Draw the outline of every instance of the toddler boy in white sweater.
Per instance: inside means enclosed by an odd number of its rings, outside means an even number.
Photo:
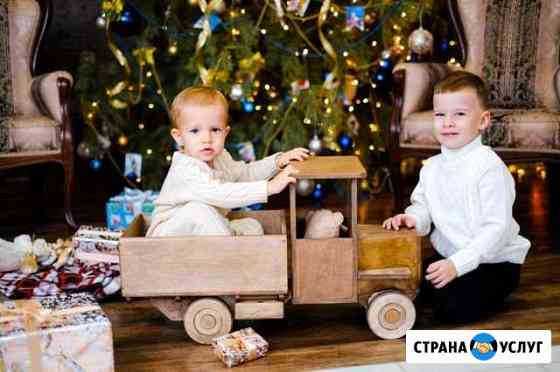
[[[512,216],[512,209],[515,198],[515,188],[514,181],[505,164],[490,147],[481,144],[481,131],[490,125],[490,114],[487,108],[487,93],[484,82],[476,75],[465,71],[456,71],[435,86],[433,99],[434,107],[433,134],[441,145],[441,153],[428,159],[420,172],[420,179],[411,196],[411,204],[404,212],[382,222],[385,228],[398,230],[401,225],[416,229],[419,236],[428,235],[434,225],[430,238],[436,254],[425,261],[426,273],[422,289],[432,302],[435,319],[445,322],[461,323],[478,320],[484,315],[500,307],[508,295],[519,285],[520,267],[524,261],[531,243],[519,234],[519,226]]]
[[[283,153],[278,153],[258,161],[246,164],[242,161],[234,161],[231,156],[224,148],[225,139],[230,130],[228,124],[228,102],[221,92],[211,87],[191,87],[180,92],[173,101],[170,112],[172,124],[171,135],[181,150],[174,153],[171,165],[155,205],[151,223],[146,236],[227,235],[258,235],[263,233],[261,225],[255,219],[245,219],[228,221],[226,217],[230,208],[242,207],[255,203],[266,203],[269,195],[280,193],[289,183],[294,183],[296,170],[288,163],[292,160],[303,160],[310,156],[307,149],[299,148]]]

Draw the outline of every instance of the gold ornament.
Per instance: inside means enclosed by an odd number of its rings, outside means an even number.
[[[431,33],[420,26],[420,27],[411,33],[408,40],[408,44],[410,49],[415,53],[420,55],[429,54],[433,51],[433,37]]]
[[[354,75],[348,74],[346,75],[345,76],[344,85],[345,103],[350,104],[354,99],[357,93],[358,85],[358,81],[357,79]]]
[[[124,5],[124,1],[122,0],[104,0],[102,3],[102,7],[103,11],[107,12],[114,13],[118,15],[123,11]]]
[[[240,60],[239,64],[239,68],[244,71],[248,72],[253,75],[257,74],[259,70],[263,68],[265,64],[265,60],[259,51],[253,55],[244,59]]]
[[[125,146],[128,144],[128,139],[125,135],[121,135],[120,137],[119,135],[118,141],[119,145],[124,147]]]
[[[198,4],[198,0],[189,0],[189,4],[192,6],[197,6]]]

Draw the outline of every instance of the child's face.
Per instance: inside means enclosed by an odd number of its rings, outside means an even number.
[[[483,109],[474,90],[468,88],[453,92],[435,94],[433,99],[434,107],[434,114],[433,129],[434,135],[439,143],[450,149],[459,149],[472,141],[479,135],[481,130],[485,129],[490,124],[490,113]]]
[[[171,129],[171,135],[178,144],[184,146],[183,153],[206,162],[211,165],[214,158],[218,156],[223,150],[226,137],[230,129],[226,124],[226,119],[227,115],[222,106],[216,104],[200,106],[189,105],[182,109],[178,119],[178,123],[179,129],[175,128]]]

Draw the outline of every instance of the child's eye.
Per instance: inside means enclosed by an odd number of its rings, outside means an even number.
[[[457,112],[456,115],[459,116],[465,116],[466,114],[466,112]]]
[[[189,130],[189,133],[196,134],[197,134],[199,130],[196,128],[192,128],[194,129]]]
[[[439,112],[435,112],[434,115],[436,117],[443,117],[444,115],[444,114]]]
[[[217,127],[213,127],[215,128],[212,128],[212,132],[217,133],[221,132],[222,130],[222,128]]]

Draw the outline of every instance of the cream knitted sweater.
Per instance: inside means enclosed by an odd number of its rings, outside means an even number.
[[[275,154],[258,161],[247,163],[240,161],[235,161],[225,149],[221,154],[214,159],[213,169],[205,162],[179,152],[174,153],[171,166],[165,179],[159,196],[156,200],[151,224],[146,236],[150,236],[157,226],[173,217],[178,208],[191,201],[199,201],[218,208],[225,217],[231,208],[243,207],[251,204],[267,202],[267,180],[277,173],[276,158],[280,153]]]

